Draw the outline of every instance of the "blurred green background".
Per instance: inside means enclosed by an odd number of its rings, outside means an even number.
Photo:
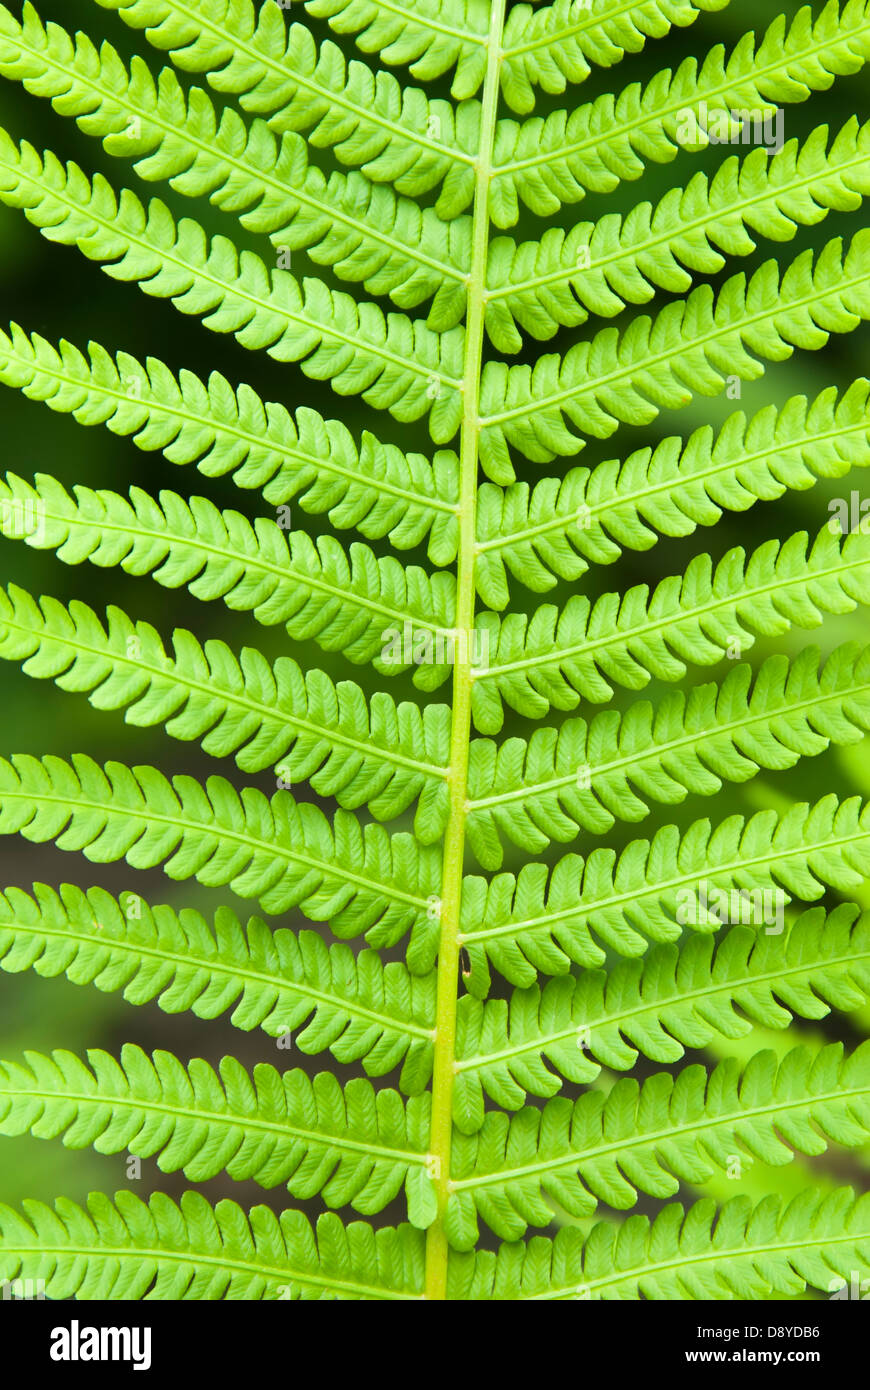
[[[159,357],[174,369],[217,370],[292,408],[304,402],[343,419],[355,432],[373,420],[356,401],[339,401],[296,369],[250,353],[134,287],[116,284],[74,249],[53,246],[19,213],[0,206],[0,325],[12,320],[55,341],[64,336],[83,349],[91,338],[111,349]],[[223,1020],[205,1023],[187,1015],[174,1017],[59,980],[0,973],[0,1057],[17,1058],[23,1049],[118,1047],[125,1041],[216,1061],[227,1051],[247,1062],[289,1060],[264,1033],[242,1034]],[[5,387],[0,394],[0,449],[5,467],[26,477],[50,472],[68,487],[78,482],[125,491],[130,484],[202,495],[251,515],[273,514],[257,496],[170,464],[99,428],[88,430]],[[154,623],[166,641],[175,626],[190,626],[201,639],[219,635],[235,649],[247,644],[346,676],[348,668],[310,644],[291,644],[279,629],[260,629],[252,619],[112,570],[64,566],[54,555],[3,540],[3,576],[39,595],[84,599],[101,613],[110,602]],[[15,664],[0,663],[4,754],[89,752],[95,759],[155,764],[167,774],[220,772],[242,783],[233,763],[206,759],[197,746],[177,743],[160,732],[128,728],[120,714],[98,714],[84,698],[26,678]],[[760,381],[744,385],[740,402],[699,397],[682,413],[666,413],[648,430],[625,429],[608,443],[591,442],[579,461],[588,466],[664,437],[802,392],[814,397],[825,385],[844,386],[870,366],[870,331],[866,326],[817,352],[769,367]],[[681,569],[696,550],[708,548],[716,559],[732,546],[821,528],[827,519],[827,500],[867,486],[858,473],[725,519],[715,531],[663,544],[587,576],[589,592],[649,582]],[[141,1180],[129,1182],[125,1156],[105,1157],[31,1139],[0,1139],[0,1201],[62,1194],[81,1201],[91,1189],[181,1192],[186,1185],[182,1175],[161,1175],[153,1161],[143,1161]],[[143,184],[132,170],[15,83],[0,80],[0,122],[10,133],[107,175],[114,184],[164,198],[178,215],[189,214],[275,260],[267,242],[250,237],[205,202],[185,200],[163,187]],[[69,882],[140,893],[150,902],[211,908],[227,895],[169,882],[160,872],[138,873],[123,865],[97,866],[58,850],[13,837],[0,840],[2,886]],[[782,0],[766,7],[736,0],[728,7],[588,80],[576,100],[623,87],[719,42],[730,46],[746,30],[799,8]],[[835,792],[870,794],[870,757],[865,743],[722,793],[713,818]],[[724,1198],[738,1191],[791,1193],[808,1180],[865,1183],[867,1155],[850,1153],[766,1171],[756,1162],[738,1183],[724,1178],[708,1188]],[[563,217],[565,225],[656,198],[703,166],[713,170],[731,151],[711,148],[705,156],[682,154],[669,166],[650,166],[638,184],[624,183],[612,197],[591,197]],[[870,80],[865,74],[838,80],[831,90],[785,110],[785,137],[802,136],[822,122],[834,132],[852,115],[870,116]],[[126,56],[140,50],[156,72],[164,60],[139,36],[90,0],[44,0],[39,13],[98,39],[107,36]],[[751,269],[776,254],[785,265],[805,246],[852,234],[867,220],[862,213],[834,215],[780,247],[762,240],[753,258],[731,262],[725,275]],[[857,1040],[867,1029],[868,1015],[833,1018],[763,1040],[782,1050],[801,1038]],[[799,633],[776,644],[792,653],[815,641],[826,651],[846,639],[867,640],[866,613],[828,621],[822,633]],[[712,811],[708,801],[690,796],[684,806],[655,812],[645,824],[607,838],[615,846],[674,819],[683,825]],[[380,416],[373,426],[382,437],[428,451],[425,428],[408,429]],[[201,1186],[210,1197],[227,1194],[246,1204],[264,1197],[255,1185],[218,1180]],[[295,1054],[291,1061],[312,1071],[329,1065],[344,1079],[357,1069]],[[327,532],[330,524],[294,508],[294,525]],[[293,270],[332,278],[298,252]],[[521,610],[543,601],[514,587],[514,605]],[[525,216],[518,235],[540,235],[541,223]],[[412,693],[411,683],[401,678],[390,686],[397,696]],[[356,667],[349,674],[374,690],[371,674]],[[564,601],[570,586],[560,586],[545,601]],[[697,682],[725,674],[721,671],[691,672]],[[277,1209],[286,1204],[279,1191],[267,1197]],[[565,347],[574,335],[566,333],[549,347]],[[274,779],[248,779],[270,792]],[[756,662],[769,648],[760,642],[751,657]],[[541,112],[562,103],[544,98]],[[523,727],[515,718],[504,732]]]

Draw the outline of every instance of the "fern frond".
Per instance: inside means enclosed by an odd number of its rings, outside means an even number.
[[[654,317],[639,315],[623,333],[612,327],[600,330],[592,339],[575,344],[564,356],[545,354],[531,368],[488,362],[482,376],[482,462],[487,475],[500,484],[515,480],[507,446],[511,444],[536,463],[579,452],[583,435],[608,438],[620,423],[649,424],[663,409],[684,407],[695,395],[716,396],[731,376],[752,381],[764,374],[763,360],[784,361],[798,348],[813,350],[824,347],[832,333],[850,332],[870,315],[870,230],[855,235],[845,253],[841,237],[826,243],[815,260],[811,248],[801,254],[782,271],[775,259],[765,263],[748,280],[743,272],[730,278],[716,295],[709,285],[698,286],[685,300],[672,301]]]
[[[92,985],[104,992],[122,991],[125,1001],[138,1006],[154,1000],[169,1015],[188,1010],[201,1019],[215,1019],[232,1009],[229,1022],[246,1032],[258,1027],[278,1039],[292,1032],[292,1046],[308,1056],[328,1049],[338,1063],[361,1062],[368,1075],[381,1076],[401,1064],[400,1087],[407,1095],[421,1092],[431,1076],[436,977],[411,975],[399,961],[384,964],[376,951],[355,952],[341,942],[328,946],[315,931],[270,930],[258,917],[243,925],[229,907],[219,908],[211,925],[198,911],[161,905],[152,908],[135,894],[122,903],[100,887],[84,890],[66,883],[58,890],[36,883],[32,895],[13,887],[0,896],[0,968],[12,974],[31,969],[47,979],[63,974],[76,985]]]
[[[0,381],[86,425],[103,424],[117,435],[130,435],[141,450],[161,450],[169,461],[179,465],[193,463],[207,478],[232,473],[234,483],[242,489],[259,488],[268,502],[278,506],[295,498],[305,512],[326,513],[336,529],[354,528],[372,540],[387,535],[396,549],[410,549],[428,538],[429,556],[435,564],[449,564],[455,558],[458,534],[458,461],[454,453],[440,449],[431,462],[419,453],[407,453],[365,431],[358,445],[345,425],[302,406],[293,414],[277,402],[265,402],[248,384],[235,388],[219,372],[210,373],[207,383],[185,368],[177,377],[158,359],[150,356],[144,364],[125,351],[112,355],[94,341],[89,344],[87,357],[65,339],[56,347],[36,333],[29,335],[13,323],[8,335],[0,331]]]
[[[226,107],[219,116],[209,95],[199,87],[187,92],[171,69],[163,69],[156,81],[142,59],[134,57],[129,69],[108,41],[98,48],[82,32],[72,36],[57,24],[45,25],[28,2],[20,23],[0,5],[0,72],[39,96],[49,98],[62,115],[73,116],[88,134],[101,138],[109,153],[131,159],[142,179],[167,179],[175,190],[189,196],[208,195],[213,203],[238,216],[244,227],[267,234],[282,251],[305,249],[314,262],[332,267],[341,278],[364,283],[371,294],[387,294],[406,310],[437,294],[429,325],[442,330],[459,323],[466,303],[462,274],[470,264],[470,221],[462,217],[447,225],[430,209],[420,210],[412,200],[397,197],[387,186],[372,184],[363,174],[325,176],[309,164],[304,139],[291,133],[278,139],[260,119],[249,128],[235,110]]]
[[[413,1224],[424,1225],[417,1188],[425,1165],[431,1097],[428,1092],[404,1102],[395,1090],[375,1090],[370,1081],[355,1077],[345,1087],[328,1071],[311,1079],[300,1069],[282,1073],[260,1062],[250,1075],[233,1057],[223,1057],[218,1073],[201,1058],[184,1065],[164,1049],[149,1056],[138,1047],[127,1043],[117,1060],[101,1049],[88,1049],[87,1063],[68,1051],[57,1050],[49,1057],[28,1050],[25,1064],[0,1061],[0,1133],[62,1139],[67,1148],[93,1147],[100,1153],[132,1152],[140,1157],[155,1157],[161,1172],[183,1171],[188,1180],[201,1181],[223,1172],[238,1180],[250,1179],[269,1189],[282,1184],[299,1199],[321,1195],[328,1207],[349,1206],[367,1216],[381,1211],[404,1187]]]
[[[829,1141],[856,1148],[870,1139],[870,1041],[845,1057],[842,1043],[830,1044],[817,1052],[795,1047],[778,1062],[773,1051],[757,1052],[743,1070],[735,1058],[726,1058],[709,1073],[697,1063],[676,1074],[657,1073],[640,1085],[633,1079],[619,1079],[608,1092],[588,1090],[575,1102],[556,1097],[539,1109],[527,1106],[511,1118],[498,1110],[488,1113],[478,1134],[457,1136],[454,1145],[448,1219],[453,1247],[468,1251],[478,1242],[478,1216],[502,1239],[520,1239],[529,1225],[546,1226],[553,1220],[552,1201],[575,1217],[590,1215],[600,1200],[621,1211],[634,1205],[639,1191],[662,1198],[676,1195],[682,1182],[706,1182],[718,1168],[725,1169],[737,1143],[760,1161],[776,1166],[790,1162],[794,1152],[816,1155],[825,1151]]]
[[[52,475],[37,475],[32,485],[10,473],[0,484],[0,533],[40,549],[53,549],[66,564],[92,563],[106,569],[118,565],[128,573],[150,576],[167,588],[186,586],[201,601],[222,600],[231,609],[251,612],[263,625],[282,623],[296,640],[313,639],[326,650],[340,650],[351,662],[372,663],[385,674],[395,674],[414,665],[415,641],[442,655],[439,664],[417,666],[415,681],[424,688],[433,689],[449,676],[455,616],[455,581],[449,570],[430,575],[418,566],[404,566],[393,557],[378,557],[365,544],[353,543],[347,553],[333,536],[321,536],[316,543],[303,531],[285,532],[271,519],[259,518],[253,525],[239,512],[219,509],[205,497],[185,498],[164,490],[157,499],[137,488],[130,488],[130,501],[113,492],[76,486],[74,499]],[[21,509],[32,507],[40,519],[38,528],[22,536]],[[409,640],[390,644],[389,634],[407,631]]]
[[[0,85],[100,143],[99,160],[128,159],[145,196],[0,129],[0,206],[20,211],[65,260],[79,252],[159,320],[176,311],[227,361],[255,351],[279,385],[124,352],[0,328],[0,384],[220,482],[215,500],[163,490],[163,460],[112,490],[11,473],[0,479],[0,535],[73,566],[89,562],[132,591],[143,578],[245,624],[274,629],[262,649],[137,619],[119,591],[107,607],[0,585],[0,658],[124,723],[193,745],[194,762],[232,757],[242,783],[76,754],[0,758],[0,832],[109,866],[124,892],[39,884],[0,891],[0,978],[30,972],[253,1033],[241,1055],[52,1048],[0,1060],[0,1133],[150,1159],[193,1182],[247,1182],[388,1220],[395,1201],[409,1223],[383,1228],[159,1194],[0,1209],[0,1279],[40,1279],[49,1298],[415,1299],[752,1298],[837,1290],[870,1255],[870,1205],[834,1185],[838,1169],[870,1167],[870,873],[870,800],[859,796],[870,717],[870,656],[855,609],[870,602],[870,504],[832,481],[870,463],[870,377],[740,411],[727,402],[774,363],[792,391],[813,352],[870,321],[870,233],[859,220],[870,186],[870,121],[794,119],[786,144],[782,111],[870,62],[870,0],[828,0],[776,16],[758,36],[720,15],[728,0],[293,0],[106,0],[92,37],[0,0]],[[815,486],[813,528],[702,554],[695,530]],[[655,1223],[622,1214],[690,1189],[760,1195],[775,1185],[798,1201],[667,1206]],[[569,207],[680,156],[686,179],[658,174],[636,208],[625,195],[579,222]],[[589,570],[668,537],[687,552],[675,565],[628,563],[610,589]],[[661,70],[637,56],[655,39],[684,54],[697,18],[716,46]],[[131,886],[139,868],[185,884],[174,905],[149,906]],[[591,467],[569,467],[583,448],[624,428],[638,437]],[[827,753],[835,775],[810,803],[808,758]],[[689,796],[721,801],[706,817],[662,824]],[[694,417],[681,438],[662,413],[687,407]],[[779,262],[758,254],[761,241],[796,244]],[[532,1226],[565,1227],[556,1240],[524,1239]],[[559,599],[515,604],[515,586]],[[232,482],[253,505],[223,509]],[[761,146],[720,159],[708,145]],[[329,396],[358,398],[331,420]],[[834,211],[850,226],[813,232]],[[625,61],[622,93],[603,79]],[[794,631],[825,627],[816,648]]]
[[[473,97],[485,77],[489,15],[486,0],[386,0],[305,0],[305,8],[312,15],[325,19],[336,33],[353,35],[360,50],[367,54],[377,54],[381,61],[390,65],[408,65],[412,75],[422,81],[432,80],[455,69],[451,89],[452,96],[459,100]]]
[[[696,1202],[686,1214],[680,1205],[665,1206],[652,1223],[646,1216],[631,1216],[617,1226],[611,1221],[598,1222],[586,1238],[576,1226],[564,1226],[553,1241],[537,1236],[525,1245],[507,1244],[496,1253],[456,1254],[450,1264],[449,1296],[455,1299],[558,1300],[562,1299],[745,1300],[800,1296],[808,1286],[830,1293],[870,1259],[870,1194],[858,1197],[847,1187],[828,1193],[806,1189],[786,1205],[771,1195],[754,1205],[745,1195],[730,1199],[718,1211],[712,1198]]]
[[[628,958],[643,955],[650,942],[677,941],[688,923],[694,931],[711,933],[721,924],[710,904],[716,891],[766,891],[785,903],[791,895],[807,903],[819,899],[826,884],[847,895],[861,887],[870,870],[870,806],[856,796],[840,800],[830,793],[814,804],[794,803],[780,816],[773,810],[730,816],[714,828],[708,818],[695,821],[684,831],[675,825],[664,826],[649,840],[632,840],[618,856],[612,849],[594,848],[585,860],[574,853],[563,857],[550,872],[545,864],[526,863],[518,875],[500,873],[490,881],[474,876],[465,879],[461,938],[472,965],[466,980],[469,992],[484,998],[490,986],[489,961],[515,986],[534,986],[538,973],[568,975],[572,963],[595,968],[605,961],[605,953],[591,932],[609,949]]]
[[[590,63],[606,67],[620,61],[626,52],[640,52],[647,37],[663,38],[674,25],[685,26],[694,22],[700,12],[721,9],[729,0],[635,0],[557,0],[548,6],[515,5],[508,14],[501,46],[500,76],[502,95],[514,110],[522,114],[534,108],[536,86],[553,95],[563,92],[568,84],[583,81],[590,71]],[[326,20],[337,33],[353,35],[360,50],[390,65],[407,64],[415,78],[429,80],[455,69],[450,93],[459,101],[475,95],[484,78],[489,14],[483,0],[438,0],[374,3],[370,0],[305,0],[306,11]]]
[[[622,960],[611,969],[553,978],[544,986],[514,991],[509,999],[478,1000],[467,994],[458,1002],[457,1085],[454,1091],[454,1121],[465,1133],[477,1132],[484,1120],[484,1090],[496,1105],[516,1111],[528,1093],[549,1098],[561,1090],[562,1077],[573,1083],[593,1082],[603,1066],[622,1071],[632,1069],[640,1054],[658,1063],[672,1063],[716,1037],[731,1039],[749,1035],[754,1025],[785,1030],[794,1018],[821,1019],[833,1008],[849,1012],[866,1004],[870,995],[870,915],[844,903],[828,914],[816,907],[803,912],[783,936],[739,926],[730,929],[714,949],[714,937],[694,933],[682,943],[655,946],[643,960]]]
[[[553,0],[552,4],[535,7],[527,4],[514,5],[508,13],[502,49],[502,90],[508,104],[521,115],[534,109],[536,87],[549,94],[562,94],[570,83],[581,83],[591,71],[590,64],[607,68],[620,62],[626,53],[641,52],[648,37],[664,38],[673,26],[685,27],[694,23],[701,11],[716,11],[728,4],[726,0],[640,0]]]
[[[131,1192],[118,1192],[113,1199],[99,1193],[90,1194],[86,1209],[62,1197],[53,1208],[31,1199],[23,1202],[23,1216],[10,1207],[0,1207],[0,1267],[5,1277],[43,1278],[51,1299],[247,1300],[386,1299],[392,1301],[422,1298],[424,1254],[422,1235],[410,1227],[373,1229],[361,1221],[346,1226],[332,1213],[323,1214],[314,1230],[302,1213],[287,1210],[277,1217],[267,1206],[256,1206],[247,1214],[235,1203],[225,1199],[212,1206],[199,1192],[185,1192],[178,1203],[158,1191],[145,1202]]]
[[[628,304],[642,304],[654,298],[657,288],[683,293],[692,286],[692,273],[713,274],[723,269],[727,255],[750,255],[758,243],[751,233],[781,242],[793,238],[799,225],[816,225],[831,210],[855,210],[870,191],[870,123],[860,126],[854,116],[836,134],[828,151],[828,127],[817,127],[803,144],[793,138],[772,158],[765,149],[756,148],[742,161],[735,156],[725,159],[712,178],[699,171],[685,188],[673,188],[654,205],[643,201],[623,217],[615,213],[570,229],[549,228],[539,241],[518,244],[507,237],[491,242],[488,275],[487,330],[496,347],[505,352],[518,351],[524,343],[519,328],[539,339],[551,338],[561,327],[582,325],[591,314],[612,318]]]
[[[367,805],[376,819],[391,820],[420,797],[414,831],[422,842],[431,843],[442,835],[448,807],[449,708],[439,705],[396,704],[386,692],[376,692],[369,701],[359,686],[345,680],[337,686],[327,674],[314,668],[304,673],[293,659],[280,657],[273,667],[257,650],[245,647],[238,658],[223,642],[211,639],[203,648],[191,632],[177,628],[173,636],[174,656],[167,655],[161,637],[149,623],[132,621],[120,608],[108,608],[106,629],[90,607],[74,600],[68,607],[44,595],[38,604],[28,592],[10,584],[8,592],[0,588],[0,659],[22,661],[27,676],[53,679],[64,690],[88,693],[96,709],[124,709],[127,722],[142,728],[164,723],[170,736],[184,740],[200,739],[204,751],[219,758],[232,754],[241,770],[252,773],[274,765],[287,785],[306,780],[320,795],[332,795],[349,810]]]
[[[748,419],[741,410],[728,417],[717,434],[709,425],[695,430],[686,440],[670,435],[653,448],[638,449],[624,460],[608,460],[594,469],[572,468],[563,479],[544,478],[532,488],[518,481],[505,490],[486,482],[479,489],[477,520],[478,551],[476,570],[479,593],[490,607],[502,609],[509,601],[507,570],[533,592],[546,591],[559,579],[577,580],[592,563],[612,563],[624,549],[647,550],[662,536],[690,535],[697,525],[713,526],[726,510],[743,512],[756,503],[781,497],[787,489],[805,490],[820,477],[841,477],[852,467],[870,467],[870,381],[859,377],[839,398],[835,388],[826,388],[810,403],[805,396],[791,396],[780,408],[770,403]]]
[[[806,647],[792,663],[782,653],[767,658],[755,674],[748,663],[733,667],[722,683],[667,693],[654,705],[646,701],[631,705],[622,713],[610,711],[535,731],[528,741],[514,736],[499,746],[491,740],[473,740],[470,747],[468,836],[472,848],[485,869],[499,868],[503,859],[502,838],[537,853],[554,840],[569,844],[581,829],[604,834],[618,820],[637,822],[648,816],[651,801],[675,806],[691,794],[713,796],[727,782],[742,783],[754,777],[759,769],[783,770],[834,745],[856,744],[870,729],[870,648],[849,643],[835,649],[821,667],[819,649]]]
[[[476,726],[484,733],[499,732],[504,718],[503,702],[529,718],[543,717],[551,708],[573,709],[582,698],[601,702],[613,695],[613,683],[639,690],[653,677],[670,682],[685,676],[688,661],[707,666],[754,643],[753,634],[780,635],[794,626],[806,629],[819,625],[823,613],[852,612],[858,603],[870,603],[870,538],[860,531],[836,535],[826,525],[810,545],[806,533],[797,532],[784,543],[767,540],[748,557],[741,546],[728,551],[714,570],[709,555],[695,555],[684,573],[663,579],[650,597],[648,585],[636,586],[623,595],[609,593],[594,601],[573,595],[561,611],[554,605],[542,605],[532,616],[481,614],[478,623],[489,657],[487,667],[476,674],[472,704]]]
[[[334,934],[346,939],[366,932],[371,945],[394,944],[412,927],[418,955],[430,951],[438,913],[428,916],[429,897],[437,893],[440,876],[438,857],[405,833],[389,836],[380,826],[363,826],[348,812],[339,810],[331,822],[314,804],[296,803],[286,790],[269,797],[249,786],[240,793],[223,778],[211,776],[204,787],[186,774],[169,780],[147,765],[132,770],[115,761],[102,767],[85,755],[73,754],[70,764],[50,754],[41,760],[28,755],[14,755],[12,761],[0,760],[0,834],[19,833],[38,844],[55,839],[60,849],[82,851],[91,862],[108,863],[123,859],[135,869],[159,866],[174,880],[191,878],[210,886],[228,885],[241,897],[258,899],[266,912],[280,913],[299,906],[312,921],[329,921]]]
[[[422,89],[402,86],[392,74],[381,70],[374,72],[359,60],[346,61],[340,48],[329,40],[318,47],[309,31],[299,23],[287,25],[279,6],[255,5],[249,0],[219,0],[207,14],[182,0],[97,0],[105,8],[116,10],[129,26],[143,30],[153,46],[169,52],[175,65],[186,72],[204,72],[213,89],[237,96],[244,110],[269,116],[269,124],[277,131],[306,131],[311,146],[331,149],[344,164],[361,167],[371,180],[392,183],[400,193],[417,196],[443,184],[436,211],[447,218],[465,209],[474,192],[474,161],[480,134],[480,106],[469,100],[455,110],[449,101],[428,98]]]
[[[253,251],[239,251],[225,236],[208,239],[199,224],[187,217],[176,223],[165,203],[153,198],[147,209],[128,188],[119,196],[99,173],[91,182],[73,162],[64,167],[50,151],[43,158],[26,141],[19,147],[0,130],[0,201],[21,209],[49,240],[74,245],[115,279],[137,282],[145,294],[170,300],[180,312],[199,316],[212,331],[232,333],[245,348],[264,349],[278,361],[296,361],[308,376],[329,382],[338,395],[359,394],[370,404],[408,422],[429,414],[433,437],[444,443],[454,435],[461,415],[462,328],[436,335],[419,321],[383,311],[371,302],[362,303],[312,277],[300,283],[286,270],[269,268]]]
[[[703,102],[714,115],[742,110],[771,110],[779,104],[804,100],[811,92],[828,90],[837,75],[859,72],[870,56],[870,5],[867,0],[831,0],[818,15],[804,5],[788,25],[785,14],[777,15],[756,47],[754,33],[745,33],[729,55],[720,43],[710,50],[699,67],[697,58],[686,58],[675,71],[663,68],[643,87],[635,81],[617,95],[606,93],[570,113],[562,110],[521,122],[501,119],[497,127],[491,217],[498,227],[507,228],[518,221],[520,200],[535,213],[547,216],[593,192],[611,192],[623,180],[639,179],[647,162],[669,163],[683,147],[679,136],[682,111],[698,112]],[[699,119],[695,123],[698,147],[705,148],[709,138]],[[740,131],[740,121],[729,120],[730,129]]]

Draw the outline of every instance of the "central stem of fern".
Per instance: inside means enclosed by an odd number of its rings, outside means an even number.
[[[427,1299],[446,1299],[448,1251],[445,1221],[449,1187],[460,943],[460,924],[467,807],[467,792],[472,690],[471,654],[471,640],[454,644],[457,658],[454,669],[449,780],[450,808],[444,843],[431,1137],[430,1146],[439,1211],[427,1234],[425,1291]],[[456,628],[470,637],[475,615],[476,514],[480,425],[479,408],[486,306],[486,280],[489,238],[489,203],[494,140],[498,110],[501,52],[506,0],[491,0],[487,68],[482,103],[479,153],[476,161],[471,264],[468,286],[463,376],[463,412],[460,453],[460,537],[457,564],[457,595]]]

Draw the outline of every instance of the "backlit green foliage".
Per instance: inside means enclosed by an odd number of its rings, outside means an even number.
[[[824,626],[870,602],[870,537],[828,523],[708,554],[700,541],[643,583],[625,559],[870,464],[870,384],[865,377],[638,443],[638,429],[870,321],[870,233],[807,232],[870,194],[870,128],[856,117],[692,169],[699,154],[860,71],[870,57],[870,0],[831,0],[662,69],[647,82],[618,81],[623,58],[658,49],[729,0],[411,0],[383,7],[371,0],[219,0],[205,8],[164,0],[95,0],[91,36],[0,5],[0,73],[101,143],[115,179],[0,131],[0,201],[104,270],[125,306],[141,291],[251,351],[251,384],[10,323],[0,333],[0,383],[201,475],[201,489],[103,488],[10,470],[0,484],[0,535],[78,565],[150,579],[247,621],[251,645],[158,627],[121,607],[0,588],[0,657],[138,728],[153,728],[239,770],[197,778],[78,752],[0,758],[0,831],[84,854],[236,895],[212,913],[66,883],[0,892],[0,964],[286,1040],[311,1067],[180,1060],[168,1050],[30,1052],[0,1061],[0,1132],[150,1158],[195,1184],[222,1174],[322,1204],[315,1229],[301,1211],[124,1192],[0,1210],[0,1278],[43,1278],[54,1298],[743,1299],[825,1290],[870,1259],[869,1200],[802,1163],[836,1145],[865,1153],[870,1137],[870,1042],[844,1046],[811,1032],[774,1051],[775,1031],[868,1003],[870,938],[862,894],[870,869],[870,807],[822,786],[816,799],[730,807],[727,789],[858,743],[870,728],[870,650]],[[579,220],[577,205],[674,161],[673,183],[632,209]],[[131,26],[141,51],[129,61],[100,33],[100,6]],[[708,1195],[738,1156],[756,1166],[753,1186]],[[287,373],[283,401],[255,384],[264,353]],[[779,1200],[773,1173],[790,1162],[807,1178],[797,1198]],[[657,814],[698,795],[724,803],[670,822]],[[305,376],[335,393],[334,416],[307,405]],[[787,634],[822,628],[819,645],[775,650]],[[216,478],[238,487],[238,510],[206,495]],[[255,644],[259,626],[295,652],[273,658]],[[612,92],[582,99],[594,69],[610,71]],[[642,1196],[662,1204],[655,1218],[628,1214]],[[682,120],[703,109],[707,121],[687,143]],[[778,926],[743,907],[776,901]],[[376,1219],[398,1200],[404,1220]]]

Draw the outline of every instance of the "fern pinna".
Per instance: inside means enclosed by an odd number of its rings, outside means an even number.
[[[870,544],[864,526],[833,526],[822,503],[815,529],[707,555],[677,543],[733,514],[870,464],[870,381],[820,387],[680,433],[650,434],[657,418],[729,389],[870,319],[870,233],[829,237],[741,270],[730,263],[857,207],[870,189],[870,127],[855,118],[784,139],[782,116],[870,58],[869,0],[831,0],[619,87],[622,60],[684,44],[696,19],[713,34],[727,0],[561,0],[535,6],[498,0],[252,1],[100,0],[156,51],[127,60],[112,44],[0,5],[0,73],[96,138],[120,164],[117,182],[0,132],[0,197],[48,237],[287,370],[284,397],[112,346],[53,341],[15,322],[0,336],[0,376],[8,387],[240,489],[239,510],[170,490],[105,490],[10,471],[0,489],[2,536],[189,593],[289,635],[291,656],[223,642],[8,585],[0,597],[0,654],[31,675],[238,765],[239,783],[90,758],[18,755],[0,763],[0,830],[226,892],[214,915],[92,887],[9,887],[0,897],[0,955],[6,971],[32,970],[283,1039],[305,1059],[328,1053],[345,1072],[279,1063],[180,1061],[169,1050],[33,1054],[0,1065],[1,1130],[146,1157],[196,1183],[222,1173],[328,1207],[313,1226],[299,1210],[127,1192],[1,1210],[0,1277],[44,1279],[51,1298],[729,1299],[835,1290],[870,1258],[870,1204],[813,1160],[835,1142],[861,1172],[870,1130],[870,1046],[775,1030],[867,1004],[870,925],[861,910],[870,863],[870,809],[821,785],[812,803],[762,789],[736,813],[726,788],[859,740],[870,726],[870,652],[852,642],[790,647],[785,638],[870,601]],[[603,196],[673,160],[681,177],[622,215]],[[301,373],[367,405],[368,429],[311,407]],[[663,538],[677,561],[647,575],[630,558]],[[221,232],[173,210],[186,198],[212,201]],[[673,821],[679,803],[697,796],[722,802]],[[774,1169],[791,1161],[798,1180],[785,1195]],[[662,1199],[657,1215],[629,1214],[640,1198]],[[607,69],[615,92],[582,97]],[[168,182],[171,206],[140,186]]]

